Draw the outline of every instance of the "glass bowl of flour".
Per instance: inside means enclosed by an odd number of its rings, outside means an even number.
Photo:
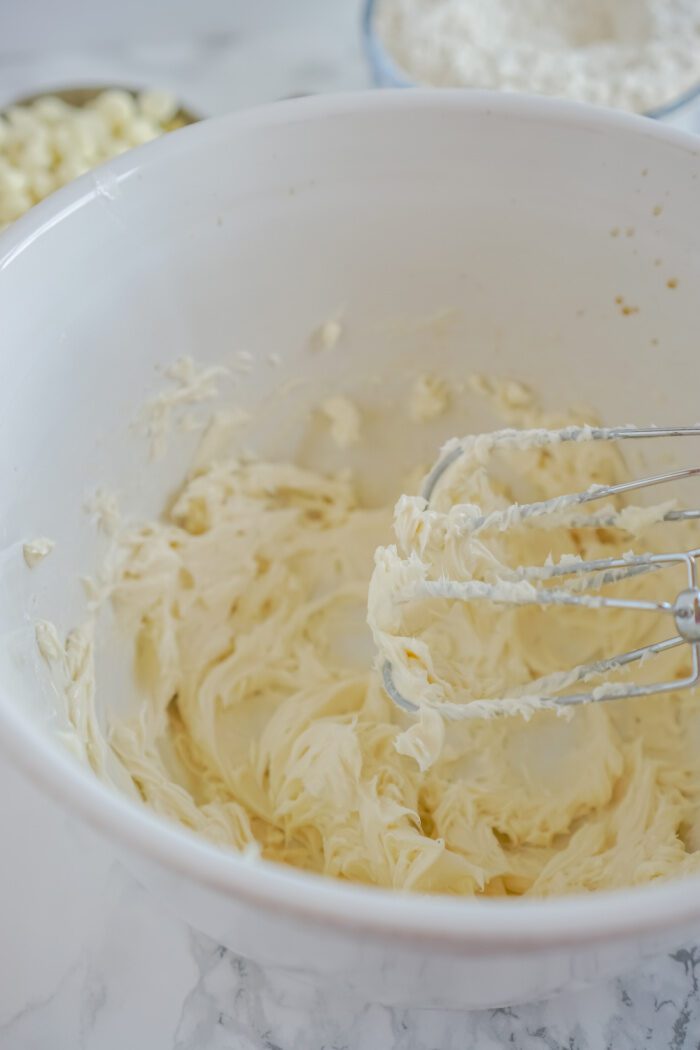
[[[700,94],[700,12],[694,0],[522,0],[495,0],[487,5],[478,0],[366,0],[363,21],[365,49],[376,85],[383,87],[460,87],[540,94],[611,107],[660,119],[680,115]]]

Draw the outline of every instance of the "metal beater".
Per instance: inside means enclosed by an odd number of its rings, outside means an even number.
[[[567,561],[563,564],[520,567],[500,573],[494,583],[475,580],[461,582],[447,578],[420,581],[396,598],[400,602],[439,598],[466,601],[490,601],[496,604],[587,607],[592,609],[613,608],[667,614],[678,633],[662,641],[535,680],[508,699],[499,698],[435,705],[450,721],[484,716],[486,703],[490,715],[512,711],[519,695],[538,707],[559,709],[586,703],[675,692],[700,683],[700,590],[696,576],[700,548],[676,553],[629,555],[591,561]],[[427,511],[441,479],[477,440],[489,451],[505,448],[541,448],[565,442],[631,440],[700,435],[700,426],[669,428],[624,426],[611,428],[571,426],[558,430],[503,430],[476,438],[466,438],[448,443],[424,482],[422,493]],[[535,518],[551,519],[589,503],[700,475],[700,467],[691,467],[611,485],[594,485],[587,490],[542,501],[517,505],[483,515],[466,506],[461,520],[457,514],[458,529],[465,534],[515,527]],[[605,682],[589,690],[556,695],[560,691],[685,644],[691,648],[691,673],[684,678],[648,684]],[[687,586],[671,601],[651,601],[608,597],[593,593],[594,589],[645,573],[652,572],[674,563],[687,567]],[[571,527],[619,528],[621,512],[571,516],[565,523]],[[383,684],[389,696],[402,709],[417,714],[420,706],[401,694],[394,682],[394,668],[389,660],[382,665]],[[676,522],[700,518],[700,509],[667,510],[659,520]],[[542,586],[548,581],[562,581],[553,587]],[[526,580],[532,587],[512,587]]]

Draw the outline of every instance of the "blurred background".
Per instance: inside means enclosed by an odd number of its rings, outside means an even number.
[[[118,5],[99,0],[0,0],[0,231],[56,189],[113,156],[190,121],[265,102],[313,94],[416,84],[521,91],[568,97],[652,115],[683,129],[700,132],[700,6],[693,0],[437,0],[122,0]],[[105,99],[66,89],[128,89]],[[63,93],[61,103],[35,104],[38,96]]]
[[[207,115],[292,95],[366,88],[371,82],[360,39],[361,0],[123,0],[118,5],[93,0],[0,0],[0,108],[23,95],[70,84],[124,84],[169,89],[192,109]]]
[[[365,0],[123,0],[117,5],[98,0],[0,0],[0,109],[27,94],[75,84],[107,84],[164,88],[174,93],[187,106],[205,116],[244,106],[295,95],[369,88],[375,81],[361,30]],[[612,0],[601,3],[545,0],[544,8],[531,0],[489,0],[493,9],[465,0],[444,0],[433,5],[414,0],[392,0],[383,6],[396,8],[398,19],[409,19],[429,9],[426,19],[476,19],[481,34],[492,32],[504,13],[512,26],[513,12],[527,22],[538,11],[550,12],[551,22],[542,38],[549,42],[547,31],[563,21],[578,34],[582,16],[600,20],[600,12],[615,24],[595,45],[626,36],[632,44],[642,22],[661,18],[675,32],[677,53],[691,35],[696,43],[686,48],[685,62],[700,70],[700,22],[696,19],[690,35],[684,30],[691,4],[677,0]],[[700,132],[700,107],[695,96],[663,118],[676,125]],[[657,69],[670,58],[659,50],[655,62]],[[690,86],[700,78],[685,71]]]

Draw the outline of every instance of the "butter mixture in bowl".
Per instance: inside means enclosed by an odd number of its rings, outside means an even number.
[[[376,637],[392,633],[429,639],[442,675],[455,675],[461,690],[479,697],[589,658],[647,643],[658,625],[623,611],[509,609],[441,602],[402,611],[393,627],[385,607],[387,546],[392,544],[392,506],[365,506],[355,479],[346,470],[329,475],[290,463],[238,458],[199,460],[159,519],[117,527],[106,563],[92,590],[92,615],[64,641],[48,623],[39,625],[39,644],[73,705],[74,742],[99,775],[142,799],[149,807],[225,847],[349,881],[406,890],[463,895],[550,895],[615,888],[700,870],[699,777],[700,719],[694,694],[587,706],[562,719],[552,711],[451,725],[427,708],[416,719],[397,710],[383,690],[367,620],[368,591],[377,549],[369,616]],[[491,511],[513,502],[524,488],[542,498],[628,477],[626,463],[610,445],[584,444],[517,455],[497,469],[476,460],[461,471],[451,495]],[[629,530],[514,530],[477,550],[459,550],[449,538],[434,557],[465,578],[479,559],[507,553],[517,563],[534,564],[568,552],[591,558],[679,543],[685,525],[664,540],[652,516],[629,522]],[[131,719],[113,717],[105,737],[94,712],[101,685],[92,652],[103,605],[110,604],[130,650],[139,712]],[[482,392],[505,391],[510,423],[552,426],[581,419],[543,414],[525,388],[481,383]],[[659,594],[654,574],[628,584],[639,595]],[[448,390],[435,380],[416,387],[416,403],[424,403],[426,384],[447,403]],[[670,674],[682,669],[684,655],[665,656]],[[407,535],[399,504],[398,552]]]

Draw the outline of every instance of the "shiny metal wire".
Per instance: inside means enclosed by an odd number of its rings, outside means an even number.
[[[541,678],[514,692],[513,696],[551,708],[676,692],[700,683],[700,589],[696,578],[700,548],[665,554],[648,554],[545,566],[531,566],[514,569],[496,582],[448,580],[423,581],[400,594],[401,603],[424,598],[438,598],[467,601],[490,601],[496,604],[585,607],[594,609],[613,608],[667,614],[678,633],[662,641],[607,658],[581,665],[565,672],[566,686],[559,685],[560,673]],[[684,678],[645,684],[604,683],[586,691],[556,695],[556,689],[586,682],[687,643],[691,651],[691,673]],[[605,486],[592,486],[589,490],[518,506],[518,521],[525,522],[584,504],[700,475],[700,467],[692,467]],[[672,600],[651,601],[606,597],[592,592],[595,588],[640,574],[657,571],[671,564],[685,565],[688,585]],[[700,426],[668,428],[626,426],[610,428],[586,428],[586,440],[626,440],[700,436]],[[582,427],[571,427],[555,432],[500,431],[498,447],[516,447],[526,436],[546,443],[581,440]],[[440,481],[465,452],[466,442],[452,443],[425,479],[422,494],[428,507]],[[482,516],[470,517],[458,526],[468,533],[507,527],[509,511],[497,511]],[[393,666],[386,660],[381,669],[386,694],[402,709],[417,714],[420,706],[401,694],[395,683]],[[513,595],[505,584],[520,581],[540,582],[573,576],[577,587],[534,587],[526,594]],[[616,527],[618,514],[584,515],[566,522],[577,527]],[[445,717],[451,720],[470,717],[468,709],[477,698],[470,698],[461,706],[452,702],[444,706]],[[672,522],[700,519],[700,509],[668,510],[661,520]],[[494,712],[502,701],[493,697]]]

